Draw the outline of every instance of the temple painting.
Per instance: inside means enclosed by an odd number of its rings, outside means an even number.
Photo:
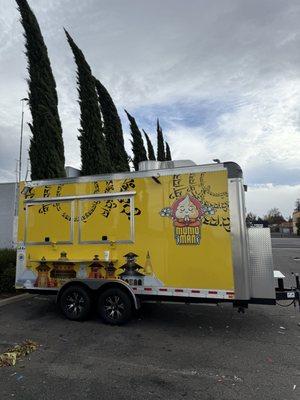
[[[124,256],[126,259],[126,263],[119,268],[124,270],[119,276],[122,279],[129,284],[133,286],[163,286],[163,283],[154,275],[151,259],[149,249],[147,252],[146,259],[144,267],[143,267],[136,262],[138,255],[132,252],[128,253]]]

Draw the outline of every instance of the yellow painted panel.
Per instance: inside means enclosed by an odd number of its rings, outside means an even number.
[[[71,202],[63,202],[58,204],[50,203],[31,205],[28,206],[28,215],[27,219],[28,223],[26,231],[28,233],[26,238],[28,242],[45,242],[46,237],[49,242],[71,241],[71,234],[72,236],[70,220],[61,218],[61,213],[71,216]]]
[[[96,241],[106,240],[113,241],[127,240],[128,242],[131,238],[130,219],[130,198],[121,198],[119,199],[97,200],[83,200],[78,202],[78,206],[80,210],[80,215],[82,216],[89,215],[90,213],[94,214],[80,222],[81,232],[81,242]]]
[[[140,279],[143,285],[185,288],[195,288],[229,290],[234,290],[228,197],[228,182],[226,169],[214,172],[195,173],[165,176],[160,176],[158,181],[151,177],[135,178],[133,174],[126,179],[111,181],[100,180],[86,183],[66,183],[62,185],[56,184],[34,188],[20,199],[19,230],[19,242],[24,241],[24,198],[31,198],[69,196],[134,191],[134,211],[135,239],[134,243],[110,245],[109,241],[127,239],[130,234],[130,217],[128,201],[121,202],[117,199],[96,201],[83,201],[83,212],[79,213],[79,201],[75,200],[74,235],[74,244],[47,246],[26,246],[27,263],[34,274],[47,273],[46,268],[41,272],[36,271],[40,263],[35,262],[43,257],[50,262],[50,268],[54,268],[50,260],[58,260],[62,252],[66,252],[68,260],[75,260],[72,269],[79,277],[88,276],[93,273],[103,276],[107,273],[104,263],[99,270],[90,266],[95,255],[98,255],[100,260],[104,260],[104,252],[110,251],[110,258],[114,260],[114,276],[134,282]],[[57,206],[52,206],[44,213],[39,213],[37,206],[30,217],[29,227],[32,237],[38,237],[50,232],[57,237],[64,236],[70,223],[70,212],[62,202]],[[81,225],[82,240],[101,240],[103,235],[108,237],[108,242],[99,244],[82,244],[78,243],[79,233],[78,225]],[[137,256],[123,257],[130,252]],[[45,227],[38,233],[38,227]],[[48,280],[40,279],[44,284]]]

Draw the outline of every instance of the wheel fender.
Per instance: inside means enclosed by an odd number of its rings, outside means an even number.
[[[120,287],[125,288],[128,293],[129,293],[134,305],[134,306],[137,311],[140,307],[140,302],[137,298],[132,288],[126,282],[119,280],[110,280],[100,286],[102,292],[103,291],[106,289],[113,287]]]

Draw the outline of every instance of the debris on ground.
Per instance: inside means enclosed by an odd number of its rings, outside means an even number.
[[[241,380],[243,379],[235,375],[234,376],[234,381],[239,382],[243,381]]]
[[[17,360],[18,359],[24,357],[37,349],[39,345],[35,342],[30,340],[26,340],[20,344],[15,346],[7,351],[7,352],[0,354],[0,367],[10,366],[14,366],[16,364]]]
[[[19,381],[23,379],[25,377],[23,375],[19,374],[17,374],[17,376],[16,380]]]
[[[282,330],[286,330],[286,328],[282,326],[280,326],[281,331]]]
[[[232,385],[235,386],[236,384],[236,382],[244,382],[242,381],[244,380],[236,375],[232,376],[234,377],[227,375],[216,375],[217,381],[223,383],[227,381],[229,381],[233,382]]]

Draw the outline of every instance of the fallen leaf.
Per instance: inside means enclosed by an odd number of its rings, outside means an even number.
[[[38,348],[38,344],[35,342],[30,340],[26,340],[20,344],[15,346],[7,351],[7,352],[0,354],[0,367],[9,366],[14,366],[16,363],[18,358],[21,358],[29,354],[34,351]]]

